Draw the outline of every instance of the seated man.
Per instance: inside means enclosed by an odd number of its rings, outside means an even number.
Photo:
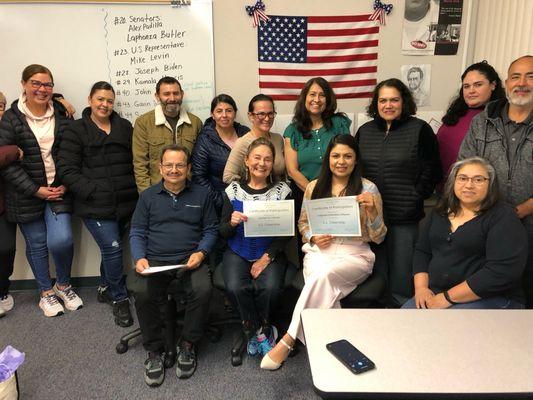
[[[186,298],[184,325],[178,351],[176,374],[180,378],[187,378],[193,375],[196,368],[196,356],[195,345],[202,337],[207,316],[211,289],[210,278],[208,274],[207,257],[217,239],[218,224],[216,214],[207,190],[203,187],[189,182],[186,177],[190,171],[190,159],[188,149],[178,145],[167,145],[162,148],[159,167],[162,178],[161,182],[142,192],[131,221],[130,245],[136,271],[139,274],[149,267],[166,265],[185,264],[187,268],[156,273],[146,276],[146,293],[135,293],[136,308],[143,339],[143,346],[149,353],[149,357],[145,362],[145,382],[150,386],[158,386],[164,381],[164,369],[162,355],[164,344],[162,330],[164,323],[163,318],[167,297],[167,289],[172,280],[177,279],[181,281]]]

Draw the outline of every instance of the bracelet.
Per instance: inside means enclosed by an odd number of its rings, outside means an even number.
[[[449,295],[448,291],[444,291],[443,293],[444,297],[448,303],[449,302],[451,305],[455,305],[460,304],[452,300],[451,299]]]

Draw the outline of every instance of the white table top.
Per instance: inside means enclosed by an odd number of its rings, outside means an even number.
[[[318,393],[325,397],[332,395],[354,394],[375,396],[379,394],[388,399],[407,394],[417,397],[429,393],[460,397],[460,395],[496,398],[493,394],[506,394],[501,399],[520,398],[533,398],[533,310],[399,310],[377,309],[306,309],[301,313],[314,386]],[[376,364],[376,369],[357,375],[353,374],[326,349],[326,344],[341,339],[347,339]]]

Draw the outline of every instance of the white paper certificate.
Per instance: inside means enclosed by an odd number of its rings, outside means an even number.
[[[166,266],[162,266],[150,267],[142,271],[141,274],[145,275],[157,273],[170,270],[186,268],[186,265],[170,265]]]
[[[284,236],[294,236],[294,200],[277,200],[273,201],[243,201],[243,212],[248,218],[244,225],[244,231],[245,237],[261,237]]]
[[[309,200],[305,200],[304,204],[307,214],[311,235],[323,234],[327,234],[335,236],[361,236],[361,232],[359,206],[355,196],[349,196],[345,197],[337,197]]]

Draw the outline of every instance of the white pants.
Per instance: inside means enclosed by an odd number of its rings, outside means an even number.
[[[361,241],[338,239],[327,248],[321,250],[316,246],[305,244],[302,249],[305,254],[303,262],[303,270],[305,283],[295,307],[290,325],[287,333],[293,338],[297,338],[305,344],[301,324],[300,314],[304,308],[319,308],[323,309],[340,308],[340,300],[349,294],[372,273],[375,257],[368,244]]]

